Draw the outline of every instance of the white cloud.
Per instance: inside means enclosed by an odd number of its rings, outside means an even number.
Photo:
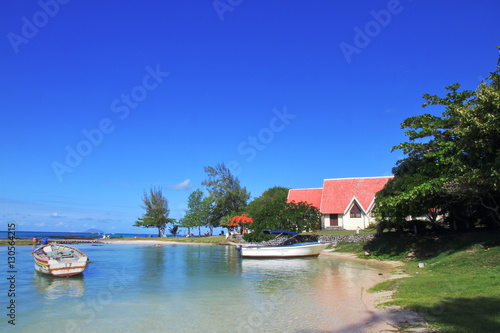
[[[50,217],[53,218],[61,218],[66,217],[61,215],[57,212],[55,212],[51,214]]]
[[[192,187],[191,183],[190,179],[186,179],[180,183],[172,186],[169,186],[170,189],[179,190],[188,190],[193,188],[193,185]]]

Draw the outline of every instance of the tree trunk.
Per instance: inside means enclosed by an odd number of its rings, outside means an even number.
[[[491,210],[493,219],[497,226],[500,226],[500,208],[493,195],[489,194],[488,195],[489,199],[491,199],[493,205],[491,206],[486,204],[482,197],[479,197],[481,203],[484,208]]]

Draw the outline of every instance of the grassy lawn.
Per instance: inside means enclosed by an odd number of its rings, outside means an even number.
[[[480,231],[467,234],[432,236],[420,238],[405,238],[392,234],[387,234],[371,243],[342,244],[336,249],[341,252],[353,252],[362,258],[366,249],[372,258],[404,260],[405,264],[402,270],[411,277],[391,281],[387,281],[375,287],[373,291],[396,290],[395,299],[388,304],[398,305],[418,311],[426,317],[431,326],[442,332],[500,332],[500,232]],[[425,263],[425,268],[418,268],[418,263]]]
[[[30,245],[34,245],[33,241],[30,239],[16,239],[15,242],[15,246]],[[8,246],[10,241],[7,239],[0,239],[0,246]]]
[[[140,238],[124,237],[113,238],[110,240],[128,240],[132,241],[143,240],[163,242],[168,241],[168,242],[191,243],[198,243],[218,245],[219,244],[224,244],[226,240],[224,236],[209,236],[205,237],[192,237],[188,238],[184,237],[167,238],[161,237],[138,237]],[[33,241],[30,239],[15,239],[15,246],[30,245],[34,245]],[[5,246],[9,245],[9,239],[0,239],[0,246]]]
[[[356,230],[318,230],[320,231],[310,232],[305,232],[300,234],[305,235],[314,235],[312,234],[319,235],[354,235],[356,234]],[[377,230],[366,228],[368,229],[360,230],[359,234],[362,235],[366,235],[375,234]]]
[[[218,244],[222,244],[226,241],[225,236],[205,236],[201,237],[167,237],[169,238],[161,237],[148,237],[140,238],[124,237],[114,238],[110,240],[132,240],[130,241],[139,240],[146,240],[150,241],[167,242],[190,243],[195,243],[212,244],[216,245]]]

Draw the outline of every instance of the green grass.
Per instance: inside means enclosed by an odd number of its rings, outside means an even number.
[[[300,233],[303,235],[351,235],[355,235],[356,234],[356,230],[320,230],[318,231],[312,232],[308,232]],[[366,229],[358,231],[360,235],[368,235],[375,234],[376,230],[374,229],[368,228]]]
[[[127,240],[134,241],[143,240],[163,242],[167,241],[170,242],[186,243],[203,244],[212,244],[214,245],[225,244],[226,242],[225,236],[208,236],[206,237],[188,237],[190,238],[182,237],[167,238],[161,237],[140,237],[136,238],[130,237],[125,237],[113,238],[110,240]],[[15,245],[17,246],[30,245],[34,244],[32,240],[24,239],[15,239]],[[9,245],[9,239],[0,239],[0,246],[5,246]]]
[[[32,245],[34,245],[34,242],[30,239],[16,239],[15,242],[15,246]],[[6,246],[11,245],[9,240],[7,239],[0,239],[0,246]]]
[[[127,237],[116,238],[116,240],[143,240],[163,242],[172,242],[185,243],[208,244],[214,244],[212,245],[224,244],[226,240],[224,236],[205,236],[203,237],[170,237],[166,238],[162,237],[146,237],[142,238],[142,237],[137,238]]]
[[[355,254],[359,257],[364,257],[364,248],[365,242],[357,242],[353,243],[341,242],[334,247],[335,248],[335,252],[340,252],[351,253]]]
[[[385,234],[374,241],[356,245],[341,244],[337,250],[355,253],[364,258],[364,250],[370,251],[370,257],[379,259],[402,260],[406,263],[402,269],[409,277],[394,281],[387,281],[374,287],[371,291],[396,290],[395,297],[388,305],[398,305],[421,312],[432,327],[442,332],[500,332],[500,233],[496,231],[479,231],[465,234],[455,234],[435,235],[424,237],[405,237],[394,234]],[[418,268],[418,263],[425,263],[425,268]],[[407,257],[411,252],[412,256]]]
[[[500,269],[499,265],[500,257],[500,246],[488,247],[478,243],[451,253],[445,252],[433,258],[420,261],[427,265],[422,269],[416,268],[415,263],[406,265],[413,277],[407,279],[398,287],[395,304],[403,305],[417,310],[426,314],[430,321],[443,332],[500,332]]]

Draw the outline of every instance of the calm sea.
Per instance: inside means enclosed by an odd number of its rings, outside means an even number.
[[[31,239],[34,237],[41,239],[47,237],[51,239],[79,238],[91,238],[89,237],[97,238],[103,235],[96,233],[74,232],[53,232],[31,231],[16,231],[15,233],[17,239]],[[157,233],[146,234],[134,233],[115,233],[111,234],[107,233],[106,234],[113,238],[122,236],[123,237],[157,237]],[[0,239],[8,239],[8,231],[0,231]]]
[[[83,275],[66,278],[55,278],[34,272],[31,246],[15,246],[15,267],[8,268],[9,247],[0,245],[0,332],[250,332],[285,332],[364,331],[357,326],[364,323],[363,312],[367,308],[361,299],[363,280],[378,278],[378,272],[386,272],[386,266],[350,260],[341,260],[326,256],[309,259],[240,259],[233,247],[198,245],[165,245],[157,248],[150,244],[81,244],[77,247],[86,252],[91,261]],[[8,323],[9,303],[15,301],[15,326]],[[15,295],[8,295],[9,289],[14,290]]]

